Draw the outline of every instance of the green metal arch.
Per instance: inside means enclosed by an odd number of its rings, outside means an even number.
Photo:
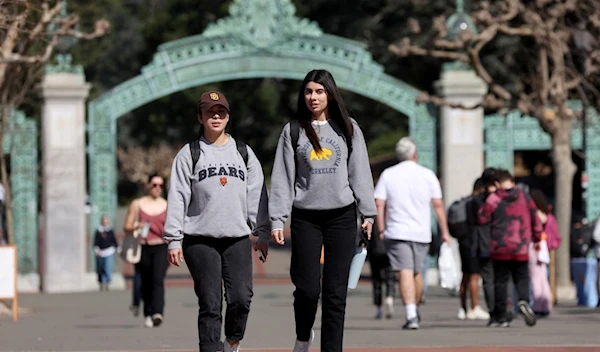
[[[230,16],[210,25],[202,34],[162,44],[150,64],[144,67],[141,74],[123,83],[88,104],[88,115],[90,192],[92,207],[90,222],[91,230],[95,227],[101,214],[113,215],[116,208],[116,120],[121,116],[147,103],[173,93],[189,88],[221,81],[267,77],[300,80],[312,69],[321,68],[330,71],[341,89],[356,93],[387,105],[409,117],[410,133],[419,143],[421,163],[436,170],[436,119],[429,106],[416,103],[418,90],[384,73],[382,65],[374,62],[372,56],[361,43],[343,38],[324,34],[315,23],[294,16],[295,10],[289,0],[235,0],[230,7]]]

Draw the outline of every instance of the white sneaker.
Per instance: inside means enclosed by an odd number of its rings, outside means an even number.
[[[394,302],[393,297],[387,297],[385,301],[385,315],[386,319],[391,319],[394,312]]]
[[[223,352],[237,352],[241,351],[239,342],[234,346],[236,347],[231,346],[229,342],[226,340],[225,339],[223,346],[224,344],[224,348]]]
[[[466,318],[466,313],[464,309],[463,308],[459,308],[458,312],[457,317],[459,320],[465,320]]]
[[[153,320],[151,316],[147,316],[145,317],[144,326],[148,328],[151,328],[155,325],[154,324]]]
[[[308,341],[300,341],[296,340],[294,347],[293,352],[309,352],[310,346],[311,344],[314,340],[315,334],[313,329],[311,329],[311,333],[310,340]]]
[[[489,320],[490,318],[490,314],[478,305],[473,308],[472,313],[473,319],[482,320]]]
[[[476,318],[475,313],[473,309],[469,308],[466,313],[466,318],[469,320],[475,320]]]

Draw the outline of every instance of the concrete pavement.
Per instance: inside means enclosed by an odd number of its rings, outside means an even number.
[[[21,314],[18,322],[13,322],[9,316],[0,316],[0,351],[197,351],[196,300],[191,287],[171,287],[167,288],[166,299],[165,322],[160,328],[143,328],[141,316],[135,319],[127,309],[131,296],[129,291],[47,295],[43,294],[20,295]],[[345,333],[345,351],[353,352],[374,351],[453,351],[448,347],[461,347],[460,351],[485,351],[488,347],[505,346],[487,351],[600,351],[600,312],[594,309],[576,307],[571,303],[558,307],[551,317],[540,321],[536,327],[529,328],[519,319],[509,329],[488,329],[483,321],[458,321],[456,317],[457,299],[449,296],[439,288],[431,288],[427,303],[421,310],[423,318],[422,328],[417,331],[402,331],[403,313],[400,303],[396,303],[397,315],[391,320],[374,320],[370,286],[363,283],[349,295]],[[293,286],[285,284],[257,284],[243,350],[262,351],[290,351],[295,337],[292,306]],[[315,325],[317,336],[313,346],[319,347],[320,314]],[[522,346],[551,346],[555,349],[523,349]],[[585,349],[570,349],[565,346],[589,346]],[[404,349],[408,347],[424,347],[425,349]],[[476,347],[464,350],[463,346]],[[508,346],[520,346],[516,350]]]

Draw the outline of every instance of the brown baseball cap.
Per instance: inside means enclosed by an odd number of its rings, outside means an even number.
[[[207,91],[201,95],[197,108],[198,112],[203,110],[207,110],[216,105],[221,105],[225,107],[229,112],[229,105],[227,100],[223,94],[217,91]]]

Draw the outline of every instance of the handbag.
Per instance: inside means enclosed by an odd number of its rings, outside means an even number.
[[[131,235],[126,235],[123,241],[122,248],[120,253],[120,257],[126,262],[131,264],[135,264],[139,263],[141,259],[142,249],[139,238],[142,230],[138,228],[139,220],[139,203],[138,205],[136,219],[134,223],[134,227],[136,228]]]

